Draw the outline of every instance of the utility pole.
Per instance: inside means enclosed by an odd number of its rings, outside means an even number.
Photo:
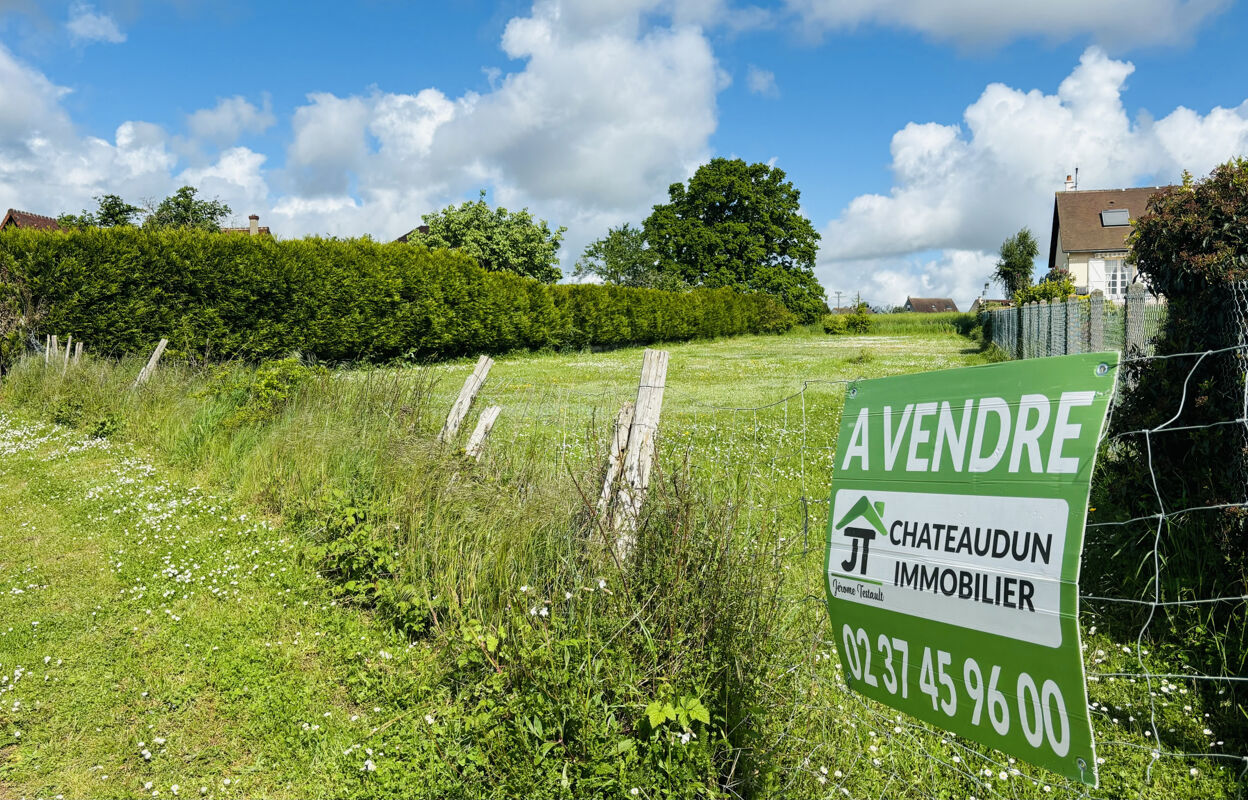
[[[836,311],[839,313],[841,307],[841,303],[840,299],[843,292],[841,291],[835,291],[836,297]]]

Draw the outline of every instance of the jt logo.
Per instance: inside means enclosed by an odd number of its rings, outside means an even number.
[[[858,564],[860,548],[861,542],[861,565],[859,569],[860,574],[867,575],[867,566],[870,544],[877,534],[875,530],[864,528],[848,527],[843,530],[844,534],[852,539],[852,548],[849,558],[841,562],[842,569],[848,572],[852,572]]]
[[[842,569],[849,573],[857,569],[861,575],[866,575],[871,541],[878,535],[882,536],[886,535],[886,527],[883,521],[884,506],[883,502],[873,503],[864,495],[843,515],[835,527],[851,540],[851,552],[848,559],[841,562]],[[847,527],[850,523],[861,521],[865,522],[871,527]],[[861,550],[861,559],[858,558]]]

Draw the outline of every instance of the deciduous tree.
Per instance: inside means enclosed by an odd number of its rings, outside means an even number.
[[[803,321],[815,321],[828,310],[824,292],[812,273],[820,237],[809,220],[800,214],[800,193],[780,169],[760,163],[748,164],[740,159],[717,158],[699,168],[686,184],[677,182],[669,187],[669,202],[657,205],[644,223],[644,237],[657,258],[659,272],[688,286],[725,287],[774,295]]]
[[[190,186],[183,186],[172,195],[163,200],[153,208],[144,223],[145,227],[158,228],[192,228],[210,231],[219,231],[221,222],[231,213],[230,207],[216,199],[210,200],[196,200],[197,189]]]
[[[595,275],[605,283],[624,286],[673,289],[680,288],[679,280],[658,271],[655,253],[646,246],[644,231],[625,222],[621,227],[609,229],[607,236],[588,244],[575,266],[574,276],[579,277]]]
[[[112,194],[93,197],[97,203],[97,211],[91,212],[84,209],[81,215],[63,214],[58,217],[58,222],[63,228],[78,227],[115,227],[121,225],[133,225],[137,216],[141,214],[142,209],[126,202],[120,196]]]
[[[527,209],[512,213],[501,207],[493,209],[485,201],[485,192],[476,200],[422,216],[428,232],[414,231],[410,240],[421,242],[430,247],[442,247],[459,251],[475,259],[486,270],[513,272],[540,280],[545,283],[555,283],[562,275],[557,265],[558,249],[566,228],[562,227],[552,231],[545,220],[535,219]]]
[[[1025,226],[1017,233],[1007,238],[1003,243],[1000,250],[1000,257],[995,267],[994,278],[1002,284],[1009,297],[1031,286],[1035,258],[1038,253],[1038,246],[1032,232]]]

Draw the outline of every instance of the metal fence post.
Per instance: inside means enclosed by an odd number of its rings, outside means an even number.
[[[1098,352],[1104,350],[1105,345],[1104,328],[1105,317],[1104,312],[1104,295],[1100,290],[1096,290],[1091,293],[1090,300],[1089,341],[1089,352]]]
[[[1145,312],[1145,289],[1142,284],[1134,283],[1129,286],[1126,297],[1125,310],[1124,353],[1129,354],[1143,354],[1146,345],[1145,326],[1144,316]]]
[[[1081,327],[1079,323],[1079,307],[1077,299],[1067,299],[1064,304],[1066,336],[1066,354],[1076,354],[1081,352]]]
[[[1051,303],[1052,325],[1051,339],[1053,343],[1052,355],[1065,355],[1068,351],[1068,344],[1066,336],[1067,322],[1067,307],[1065,301],[1054,299]]]
[[[1046,300],[1042,300],[1042,319],[1043,331],[1042,340],[1045,356],[1050,356],[1055,355],[1054,348],[1054,301]]]
[[[1020,343],[1019,347],[1021,359],[1031,358],[1030,341],[1032,318],[1031,307],[1031,303],[1024,303],[1021,307],[1020,316]]]

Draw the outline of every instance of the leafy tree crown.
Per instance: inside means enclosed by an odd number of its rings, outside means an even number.
[[[645,238],[656,259],[658,271],[688,286],[729,287],[743,291],[763,292],[777,297],[804,321],[814,321],[828,309],[824,293],[813,274],[820,236],[809,220],[800,213],[800,193],[780,169],[761,163],[748,164],[740,159],[717,158],[700,167],[687,182],[669,186],[669,202],[655,206],[643,225]]]
[[[527,209],[511,213],[505,208],[492,209],[485,201],[484,190],[476,202],[468,202],[422,216],[428,233],[419,233],[414,237],[428,246],[457,250],[473,258],[482,268],[493,271],[513,272],[549,283],[555,283],[562,275],[558,265],[558,250],[566,227],[560,227],[552,231],[545,220],[535,219]]]

